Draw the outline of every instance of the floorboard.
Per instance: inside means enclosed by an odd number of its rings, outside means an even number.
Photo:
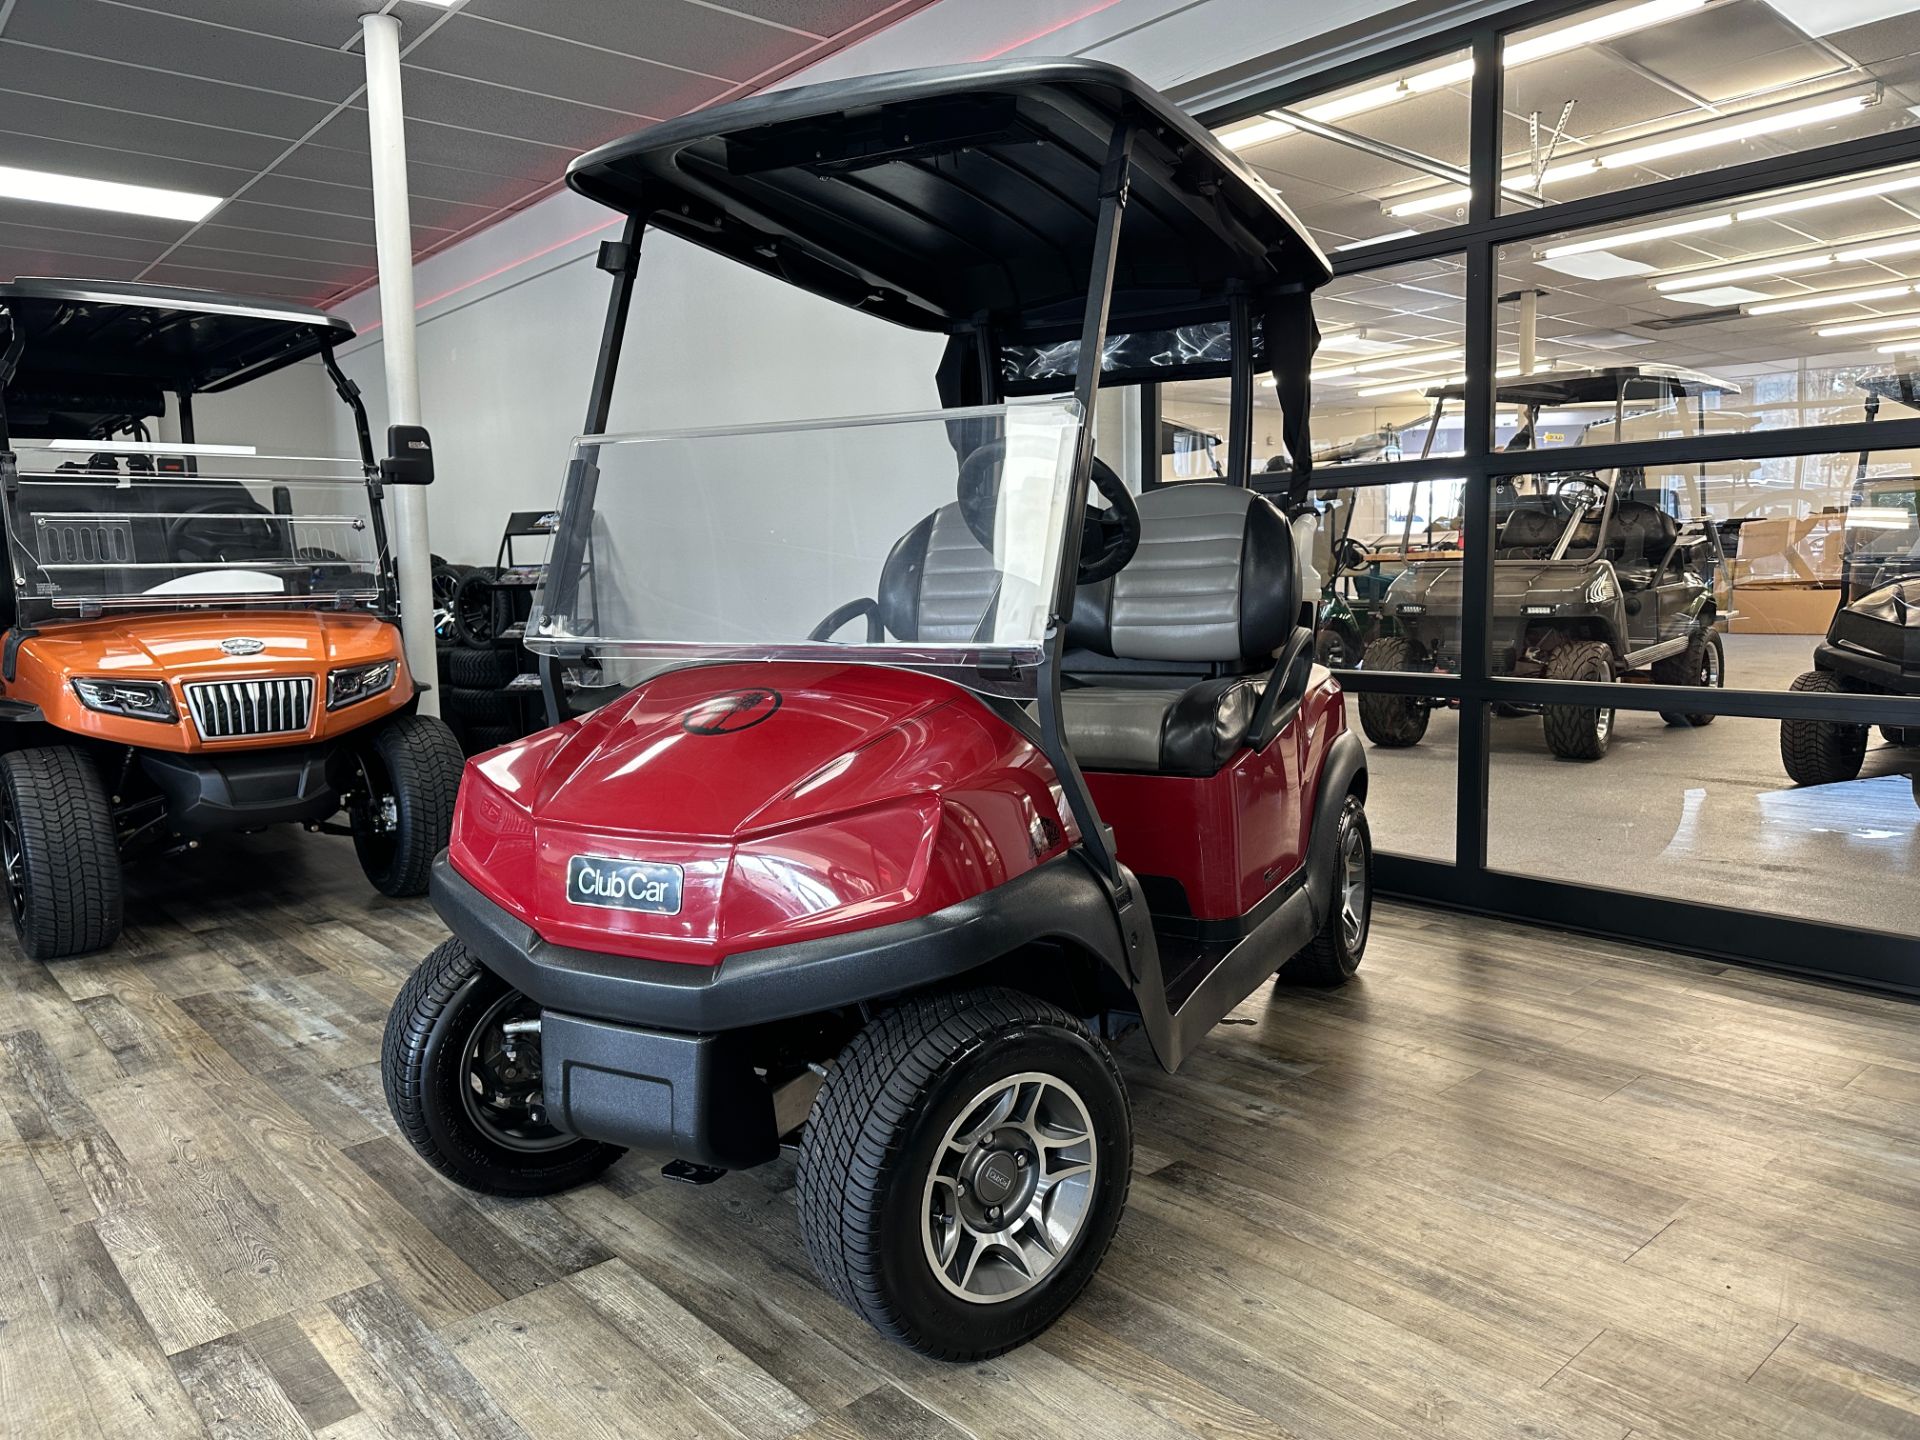
[[[937,1366],[887,1345],[819,1288],[800,1251],[788,1161],[697,1189],[662,1181],[657,1158],[629,1156],[595,1186],[543,1201],[467,1196],[424,1167],[395,1135],[380,1090],[377,1056],[389,1000],[441,929],[429,908],[371,894],[345,841],[270,833],[134,871],[126,940],[105,954],[42,965],[0,952],[0,1437],[320,1436],[328,1440],[569,1440],[589,1436],[876,1440],[1077,1433],[1140,1437],[1521,1437],[1917,1437],[1920,1423],[1920,1010],[1910,1003],[1592,939],[1383,904],[1362,978],[1338,993],[1260,992],[1172,1078],[1155,1068],[1137,1035],[1119,1047],[1140,1133],[1132,1201],[1106,1266],[1072,1313],[1033,1346],[976,1367]]]

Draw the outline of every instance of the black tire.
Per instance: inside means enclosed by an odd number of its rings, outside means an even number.
[[[1058,1318],[1082,1290],[1104,1257],[1125,1204],[1132,1161],[1131,1115],[1124,1083],[1106,1047],[1060,1008],[1017,991],[994,988],[917,997],[878,1015],[845,1047],[819,1093],[802,1141],[797,1178],[801,1232],[809,1255],[827,1287],[884,1335],[925,1355],[953,1362],[986,1359],[1030,1340]],[[949,1289],[930,1255],[935,1163],[973,1163],[977,1190],[948,1185],[954,1210],[983,1203],[988,1185],[1010,1181],[1012,1196],[1033,1192],[1048,1166],[1025,1163],[1005,1139],[957,1150],[945,1141],[974,1118],[996,1086],[1026,1074],[1041,1074],[1072,1089],[1087,1127],[1083,1148],[1093,1165],[1077,1227],[1065,1238],[1063,1251],[1029,1288],[1006,1298],[969,1301]],[[1004,1278],[1011,1267],[988,1260],[986,1275]],[[995,1137],[1018,1133],[1009,1123]],[[1023,1234],[1025,1217],[1008,1229]]]
[[[7,895],[18,941],[30,959],[49,960],[101,949],[117,939],[123,924],[122,878],[115,823],[106,790],[97,769],[83,753],[66,745],[12,751],[0,756],[0,864],[4,864]]]
[[[553,1194],[593,1180],[625,1152],[618,1146],[564,1135],[546,1123],[541,1107],[538,1033],[517,1038],[504,1085],[499,1082],[503,1038],[494,1028],[502,1020],[538,1009],[474,959],[459,940],[449,940],[433,951],[411,974],[390,1010],[382,1044],[382,1079],[388,1105],[401,1135],[435,1169],[466,1188],[488,1194],[526,1196]],[[490,1062],[483,1096],[472,1085],[475,1069]]]
[[[491,647],[477,648],[461,646],[453,648],[449,653],[447,665],[447,684],[464,689],[497,691],[519,673],[520,658],[517,650]]]
[[[468,689],[450,686],[441,692],[442,710],[449,723],[458,721],[468,726],[509,729],[518,727],[522,715],[521,702],[515,695],[498,688]]]
[[[1406,748],[1418,743],[1427,731],[1431,710],[1431,701],[1425,698],[1363,691],[1358,697],[1358,709],[1361,728],[1372,743],[1383,748]],[[1405,672],[1422,668],[1420,651],[1405,637],[1393,636],[1374,641],[1364,652],[1362,668],[1370,671]]]
[[[464,728],[463,739],[466,754],[473,755],[500,748],[523,738],[517,727],[471,725]]]
[[[1282,967],[1279,977],[1283,983],[1326,988],[1339,987],[1352,977],[1361,963],[1370,929],[1373,862],[1370,831],[1361,799],[1349,794],[1340,811],[1334,853],[1335,870],[1329,912],[1318,933]]]
[[[1364,652],[1357,635],[1348,626],[1336,624],[1319,627],[1315,637],[1315,651],[1317,662],[1332,669],[1351,668],[1359,662]]]
[[[1814,720],[1785,720],[1781,722],[1780,745],[1783,767],[1797,785],[1821,785],[1849,781],[1858,777],[1864,761],[1868,736],[1867,726]],[[1798,676],[1790,687],[1794,693],[1844,693],[1844,688],[1835,674],[1815,670]]]
[[[1612,708],[1569,706],[1543,706],[1544,734],[1551,752],[1562,758],[1590,761],[1602,758],[1609,748],[1615,715]],[[1555,651],[1547,663],[1546,676],[1550,680],[1604,683],[1613,679],[1613,652],[1605,642],[1583,641],[1565,644]]]
[[[1724,650],[1719,634],[1710,629],[1696,631],[1690,636],[1688,648],[1679,654],[1654,663],[1651,669],[1651,678],[1655,684],[1709,688],[1723,688],[1725,683]],[[1670,726],[1705,727],[1717,717],[1712,714],[1661,712],[1663,720]]]
[[[363,741],[358,754],[365,790],[348,806],[356,851],[366,876],[382,894],[397,898],[425,895],[433,858],[448,844],[464,755],[448,725],[436,718],[413,713],[388,720]]]
[[[473,569],[462,577],[453,595],[451,624],[454,637],[463,645],[475,647],[490,647],[495,637],[494,586],[495,572],[490,568]]]

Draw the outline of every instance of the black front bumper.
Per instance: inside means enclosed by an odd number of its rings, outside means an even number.
[[[551,1122],[573,1133],[732,1170],[763,1162],[779,1153],[772,1098],[755,1044],[759,1027],[850,1007],[955,977],[1034,940],[1057,939],[1079,944],[1124,966],[1116,923],[1102,887],[1076,857],[1066,855],[991,891],[931,915],[849,934],[737,954],[712,967],[626,957],[551,944],[459,875],[444,852],[434,863],[430,894],[437,911],[477,960],[541,1006],[544,1096]]]
[[[140,751],[140,767],[165,799],[169,825],[179,833],[190,835],[251,830],[286,822],[309,823],[326,819],[340,809],[342,792],[350,782],[349,763],[339,744],[321,744],[222,754]]]
[[[1906,668],[1896,659],[1842,645],[1823,643],[1815,648],[1815,668],[1841,675],[1855,690],[1896,695],[1920,695],[1920,668]]]

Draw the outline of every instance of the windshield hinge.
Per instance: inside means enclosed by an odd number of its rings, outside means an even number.
[[[613,275],[630,273],[637,268],[638,247],[625,241],[609,240],[600,243],[596,262],[598,269]]]

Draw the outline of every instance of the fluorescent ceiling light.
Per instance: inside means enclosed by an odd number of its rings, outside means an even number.
[[[1725,227],[1733,223],[1734,216],[1725,213],[1649,227],[1644,229],[1619,233],[1552,247],[1539,252],[1537,259],[1553,259],[1702,232]]]
[[[1898,315],[1818,327],[1816,333],[1819,337],[1826,338],[1866,334],[1898,329],[1909,329],[1920,327],[1920,313],[1909,312]]]
[[[1456,359],[1464,353],[1462,347],[1453,347],[1399,352],[1370,359],[1312,371],[1313,378],[1321,380],[1415,366],[1431,362]]]
[[[1873,244],[1838,251],[1833,258],[1843,263],[1862,262],[1920,252],[1920,238],[1909,238],[1899,240]]]
[[[1385,205],[1385,213],[1396,218],[1412,215],[1429,213],[1436,210],[1467,205],[1472,201],[1472,189],[1465,187],[1451,187],[1446,189],[1415,197],[1411,199]]]
[[[253,445],[131,441],[116,441],[64,438],[57,438],[48,442],[45,449],[86,453],[138,454],[157,453],[214,456],[255,456],[258,450]]]
[[[1739,210],[1735,217],[1742,221],[1765,218],[1866,198],[1870,198],[1920,188],[1920,174],[1909,174],[1855,187],[1794,198]]]
[[[18,168],[0,165],[0,197],[48,204],[93,209],[196,223],[206,218],[224,202],[221,197]]]
[[[1384,234],[1356,240],[1334,247],[1335,253],[1350,251],[1392,241],[1413,237],[1421,233],[1415,228],[1404,228]]]
[[[1704,7],[1710,0],[1646,0],[1648,2],[1506,45],[1502,60],[1507,69],[1594,44],[1671,20]],[[1322,124],[1333,124],[1414,96],[1465,83],[1473,77],[1474,67],[1471,57],[1450,61],[1305,108],[1301,113]],[[1294,132],[1295,128],[1279,117],[1268,115],[1260,121],[1220,135],[1221,142],[1238,151]]]
[[[1867,302],[1912,294],[1916,288],[1913,283],[1903,283],[1814,293],[1790,298],[1773,300],[1745,306],[1743,311],[1752,317],[1807,309]]]
[[[1379,398],[1403,393],[1424,396],[1429,389],[1465,384],[1467,378],[1464,373],[1430,375],[1364,387],[1355,392],[1355,398]],[[1496,379],[1514,378],[1520,374],[1516,366],[1495,371]]]
[[[1920,338],[1879,345],[1876,353],[1889,354],[1908,353],[1920,349]]]
[[[1832,252],[1716,269],[1699,269],[1654,282],[1653,287],[1658,292],[1688,291],[1750,279],[1789,275],[1824,267],[1835,262],[1836,257]]]
[[[1572,160],[1544,171],[1542,185],[1601,171],[1626,169],[1681,154],[1825,122],[1857,113],[1874,101],[1871,95],[1854,95],[1843,99],[1723,125],[1693,127],[1668,137],[1602,155]],[[1524,172],[1512,178],[1522,182],[1527,178]]]
[[[1666,297],[1672,301],[1715,308],[1726,308],[1768,299],[1765,293],[1734,285],[1722,285],[1700,290],[1672,294]]]

